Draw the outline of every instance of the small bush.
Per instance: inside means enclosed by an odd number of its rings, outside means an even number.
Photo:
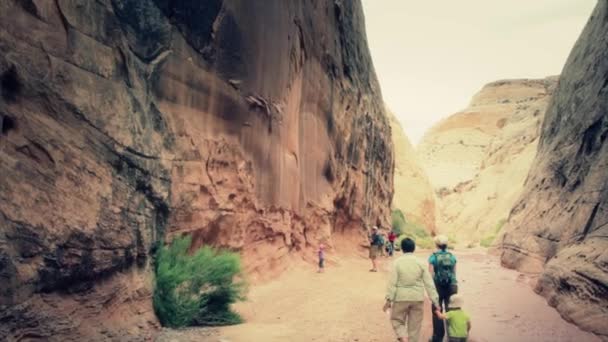
[[[392,217],[393,229],[399,237],[396,241],[396,249],[400,249],[400,245],[402,240],[407,237],[413,239],[416,243],[417,248],[428,249],[433,247],[434,243],[431,236],[427,231],[424,226],[418,224],[411,221],[407,221],[401,210],[397,209],[392,212]]]
[[[411,237],[428,237],[429,235],[425,227],[414,222],[406,220],[406,219],[402,211],[398,209],[392,211],[391,215],[392,221],[392,228],[395,233],[399,236],[404,234]]]
[[[418,249],[431,249],[434,247],[434,243],[432,237],[429,236],[425,237],[417,237],[405,234],[399,236],[395,243],[396,250],[400,250],[401,246],[401,241],[404,239],[409,237],[415,241],[417,250]]]
[[[483,247],[487,248],[491,246],[496,236],[494,235],[489,235],[481,239],[480,244]]]
[[[487,248],[491,246],[496,238],[496,237],[507,221],[506,219],[502,219],[497,222],[497,223],[494,229],[488,234],[483,238],[481,239],[480,244],[482,247],[486,247]]]
[[[435,245],[435,244],[432,237],[428,236],[427,237],[417,238],[416,241],[417,246],[422,249],[433,249]]]
[[[455,235],[451,234],[448,234],[448,245],[451,250],[458,242],[458,239],[456,239]]]
[[[391,223],[393,232],[398,236],[400,236],[404,231],[406,223],[405,217],[402,211],[398,209],[391,211]]]
[[[228,325],[242,322],[241,316],[231,310],[230,305],[239,300],[244,300],[245,283],[239,279],[242,274],[239,255],[233,253],[217,251],[209,247],[203,247],[193,254],[189,254],[188,250],[191,244],[191,237],[177,238],[168,246],[162,247],[158,252],[156,258],[156,281],[153,300],[154,308],[157,316],[163,326],[178,327],[197,325]]]

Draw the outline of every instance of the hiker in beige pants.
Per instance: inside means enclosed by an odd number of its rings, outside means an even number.
[[[434,305],[438,303],[438,295],[436,289],[425,262],[413,255],[415,248],[415,242],[408,238],[402,240],[401,244],[401,248],[404,254],[395,261],[392,267],[387,290],[386,301],[384,308],[385,311],[392,307],[391,314],[391,322],[399,341],[418,342],[423,316],[424,291],[425,289]]]

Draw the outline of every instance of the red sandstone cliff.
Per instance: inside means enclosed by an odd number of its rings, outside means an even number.
[[[387,223],[393,188],[393,156],[390,129],[367,47],[360,1],[265,1],[211,0],[205,1],[127,0],[72,1],[0,0],[0,75],[1,79],[0,124],[0,338],[38,337],[45,339],[137,339],[155,323],[151,309],[151,257],[156,245],[172,234],[192,233],[196,245],[209,244],[241,251],[248,271],[254,276],[259,268],[279,270],[287,266],[289,256],[305,254],[311,243],[324,239],[331,243],[336,233],[351,240],[360,238],[363,223]]]

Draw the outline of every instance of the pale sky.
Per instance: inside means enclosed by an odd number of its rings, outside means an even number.
[[[464,109],[473,95],[485,84],[496,80],[510,78],[539,78],[560,73],[570,51],[596,4],[595,0],[362,0],[365,14],[368,42],[385,101],[400,120],[413,144],[417,144],[427,129],[443,118]]]

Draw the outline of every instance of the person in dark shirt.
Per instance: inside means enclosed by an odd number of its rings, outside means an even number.
[[[378,231],[378,227],[374,226],[372,229],[372,232],[369,237],[370,245],[369,257],[372,263],[372,269],[370,269],[370,272],[378,272],[377,265],[377,259],[380,254],[383,247],[382,239]]]
[[[318,273],[323,273],[324,271],[325,251],[325,247],[323,243],[322,242],[319,246],[318,253],[318,264],[319,270],[318,268]]]
[[[389,246],[389,256],[393,256],[395,244],[395,241],[397,237],[393,230],[391,231],[388,236]]]

